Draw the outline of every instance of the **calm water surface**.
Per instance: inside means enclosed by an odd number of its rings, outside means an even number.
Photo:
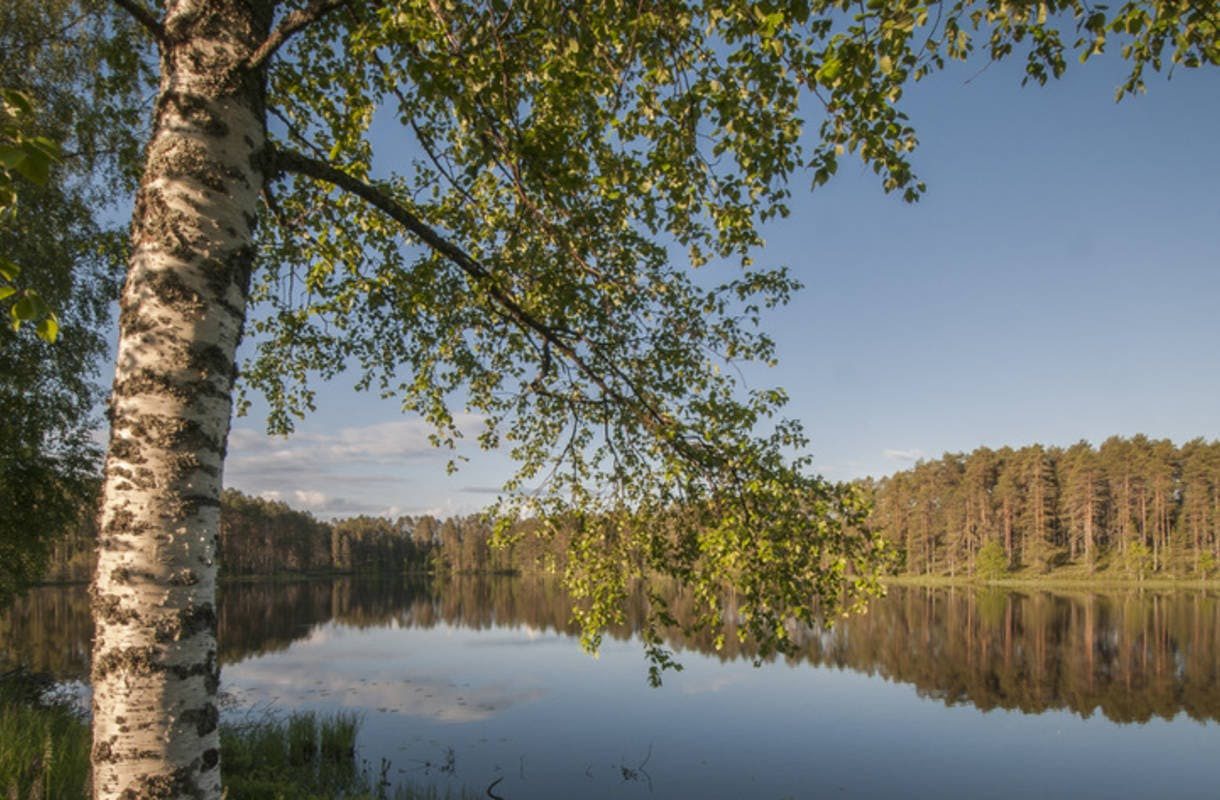
[[[672,638],[685,670],[667,674],[663,688],[648,688],[645,661],[633,631],[642,606],[607,640],[596,660],[581,651],[569,626],[569,601],[553,585],[521,579],[463,580],[444,585],[344,579],[335,582],[226,586],[221,607],[222,688],[230,717],[271,709],[355,710],[363,715],[361,754],[375,764],[386,757],[395,775],[442,787],[482,789],[499,777],[495,792],[508,800],[559,798],[1220,798],[1220,603],[1213,593],[1050,594],[900,587],[833,631],[807,633],[799,658],[754,665],[748,646],[715,653],[704,639]],[[35,591],[0,621],[0,657],[76,680],[87,676],[89,624],[83,588]]]

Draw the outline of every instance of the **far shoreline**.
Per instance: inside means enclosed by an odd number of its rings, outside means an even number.
[[[1085,575],[1017,575],[996,579],[985,579],[979,576],[917,575],[882,576],[881,583],[886,586],[903,586],[937,588],[967,587],[976,588],[1059,590],[1120,590],[1124,591],[1141,590],[1220,590],[1220,577],[1198,578],[1178,578],[1170,576],[1157,576],[1140,579],[1124,575],[1103,574],[1091,576]]]

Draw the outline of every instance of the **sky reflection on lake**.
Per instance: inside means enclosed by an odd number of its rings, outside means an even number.
[[[1216,798],[1220,789],[1220,597],[1210,592],[1127,591],[1106,594],[895,587],[865,615],[844,621],[831,632],[808,632],[796,657],[752,667],[752,648],[730,636],[723,652],[711,649],[711,636],[672,633],[669,640],[686,670],[667,674],[662,689],[649,688],[643,651],[633,634],[641,621],[643,596],[630,598],[626,623],[610,632],[597,659],[581,651],[571,624],[571,601],[552,581],[508,580],[345,580],[224,585],[220,605],[220,655],[226,716],[306,709],[361,713],[361,754],[375,767],[388,758],[392,776],[483,795],[490,782],[505,800],[589,798],[1047,798]],[[0,658],[75,681],[87,678],[90,628],[84,587],[46,587],[31,592],[0,618]]]
[[[746,660],[724,661],[688,650],[680,655],[686,670],[668,674],[663,689],[649,689],[641,648],[633,640],[609,640],[594,660],[569,635],[522,625],[355,628],[329,621],[284,650],[226,665],[222,680],[242,708],[269,702],[276,708],[349,709],[363,713],[362,752],[373,764],[386,757],[400,776],[444,786],[482,788],[502,777],[494,792],[506,798],[633,797],[750,798],[862,797],[877,798],[1074,798],[1215,797],[1220,776],[1220,728],[1217,723],[1155,717],[1141,724],[1117,724],[1103,715],[1054,710],[1039,714],[946,703],[929,693],[861,671],[802,663],[772,663],[756,669]]]

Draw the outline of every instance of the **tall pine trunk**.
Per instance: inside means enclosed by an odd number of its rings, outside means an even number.
[[[120,331],[100,525],[98,564],[91,593],[96,630],[92,662],[94,798],[220,798],[215,591],[222,464],[230,418],[235,352],[241,334],[253,253],[253,235],[263,175],[260,162],[265,140],[262,76],[239,68],[269,29],[271,3],[254,0],[171,0],[166,7],[161,55],[162,72],[152,132],[132,226],[132,254],[121,300]]]

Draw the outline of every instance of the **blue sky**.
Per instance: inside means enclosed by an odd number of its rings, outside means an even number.
[[[833,479],[886,474],[947,451],[1036,442],[1060,445],[1140,432],[1181,442],[1194,437],[1220,438],[1220,159],[1215,144],[1220,125],[1220,73],[1179,70],[1171,81],[1153,75],[1146,95],[1113,102],[1123,65],[1113,58],[1071,69],[1061,82],[1022,88],[1018,63],[960,69],[929,78],[909,91],[905,103],[921,142],[914,161],[929,193],[915,206],[883,193],[871,171],[845,160],[836,178],[813,194],[797,184],[791,217],[766,229],[767,246],[758,260],[789,265],[807,288],[765,324],[779,342],[780,366],[746,371],[752,385],[783,385],[792,397],[787,414],[805,423],[818,471]],[[466,513],[486,505],[512,466],[502,455],[471,450],[469,463],[454,477],[443,474],[448,455],[428,449],[423,426],[399,413],[396,403],[352,392],[350,380],[320,387],[318,409],[289,441],[262,436],[258,404],[234,425],[225,483],[248,492],[276,497],[325,517],[362,513]]]

